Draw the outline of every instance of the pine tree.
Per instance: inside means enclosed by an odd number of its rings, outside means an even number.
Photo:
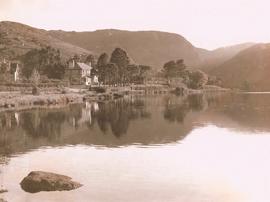
[[[127,68],[130,62],[130,60],[126,51],[120,48],[116,48],[112,53],[111,57],[110,62],[116,64],[118,66],[119,78],[122,83],[125,83],[127,80]]]

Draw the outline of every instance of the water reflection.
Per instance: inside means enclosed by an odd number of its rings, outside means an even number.
[[[97,122],[102,132],[107,133],[109,126],[110,126],[112,132],[116,137],[120,137],[125,134],[127,133],[130,122],[131,121],[138,119],[146,119],[151,117],[151,113],[146,111],[146,105],[144,100],[140,99],[132,99],[126,100],[122,99],[117,101],[106,103],[100,103],[99,106],[99,110],[95,111],[97,112],[93,114],[93,120]]]
[[[164,118],[170,122],[174,119],[182,123],[188,112],[193,110],[197,111],[203,109],[201,101],[203,97],[198,98],[193,96],[189,97],[172,97],[168,96],[162,97],[135,97],[137,96],[104,103],[89,103],[72,105],[65,108],[53,109],[35,109],[27,111],[15,112],[6,112],[0,114],[0,126],[1,130],[0,135],[0,154],[11,154],[37,148],[41,146],[59,146],[69,144],[92,144],[112,147],[133,144],[140,144],[144,145],[153,144],[160,144],[177,141],[186,135],[191,129],[190,125],[183,127],[180,131],[177,126],[172,126],[164,122]]]
[[[173,97],[167,97],[165,100],[165,104],[164,119],[169,121],[170,122],[174,122],[183,123],[184,120],[187,114],[191,111],[200,111],[206,108],[207,107],[207,103],[204,95],[191,95],[187,97],[177,97],[171,96]]]
[[[270,132],[270,95],[230,94],[211,94],[207,95],[194,95],[183,97],[172,96],[144,97],[136,96],[105,103],[96,102],[72,105],[64,108],[52,109],[36,109],[25,111],[0,113],[0,186],[9,190],[4,196],[9,201],[86,201],[90,199],[97,201],[182,201],[188,202],[207,201],[229,202],[234,201],[269,201],[269,188],[270,177],[268,173],[270,162],[266,159],[269,154]],[[34,195],[29,195],[21,190],[19,184],[20,180],[32,170],[42,170],[65,174],[73,177],[85,185],[81,189],[66,193],[42,193]]]
[[[26,111],[14,112],[6,112],[0,113],[0,154],[5,155],[10,155],[31,150],[36,149],[42,146],[58,146],[82,144],[109,147],[117,147],[135,144],[148,145],[164,144],[177,142],[182,139],[197,127],[206,124],[210,124],[235,130],[252,131],[256,130],[265,131],[269,131],[270,111],[270,95],[225,94],[215,95],[192,95],[184,97],[171,96],[153,97],[145,97],[137,96],[104,103],[99,103],[95,102],[89,103],[72,105],[64,108],[52,109],[35,109]]]

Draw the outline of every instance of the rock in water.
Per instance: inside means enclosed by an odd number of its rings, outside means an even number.
[[[53,173],[46,172],[40,171],[31,171],[28,176],[23,179],[20,184],[22,188],[24,191],[32,193],[36,193],[42,191],[67,191],[71,190],[76,189],[82,186],[80,183],[72,181],[70,177]]]

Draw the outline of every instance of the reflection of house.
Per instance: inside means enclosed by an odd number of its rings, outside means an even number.
[[[85,123],[93,124],[92,123],[92,113],[98,111],[99,109],[98,103],[94,102],[92,103],[86,102],[85,105],[86,106],[82,108],[82,113],[81,117],[78,122],[79,125]]]
[[[98,83],[98,79],[97,75],[93,75],[92,71],[93,69],[91,65],[91,63],[87,64],[74,61],[76,60],[70,60],[68,64],[68,68],[66,68],[65,73],[65,78],[70,81],[71,84],[80,84],[91,85],[96,84]]]

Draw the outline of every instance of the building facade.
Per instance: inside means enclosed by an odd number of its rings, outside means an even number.
[[[70,62],[69,60],[68,66],[65,70],[65,79],[69,81],[71,85],[88,85],[86,86],[98,84],[98,76],[93,74],[92,72],[93,68],[91,65],[91,63],[85,64],[87,63],[76,62],[75,60],[71,60]]]

